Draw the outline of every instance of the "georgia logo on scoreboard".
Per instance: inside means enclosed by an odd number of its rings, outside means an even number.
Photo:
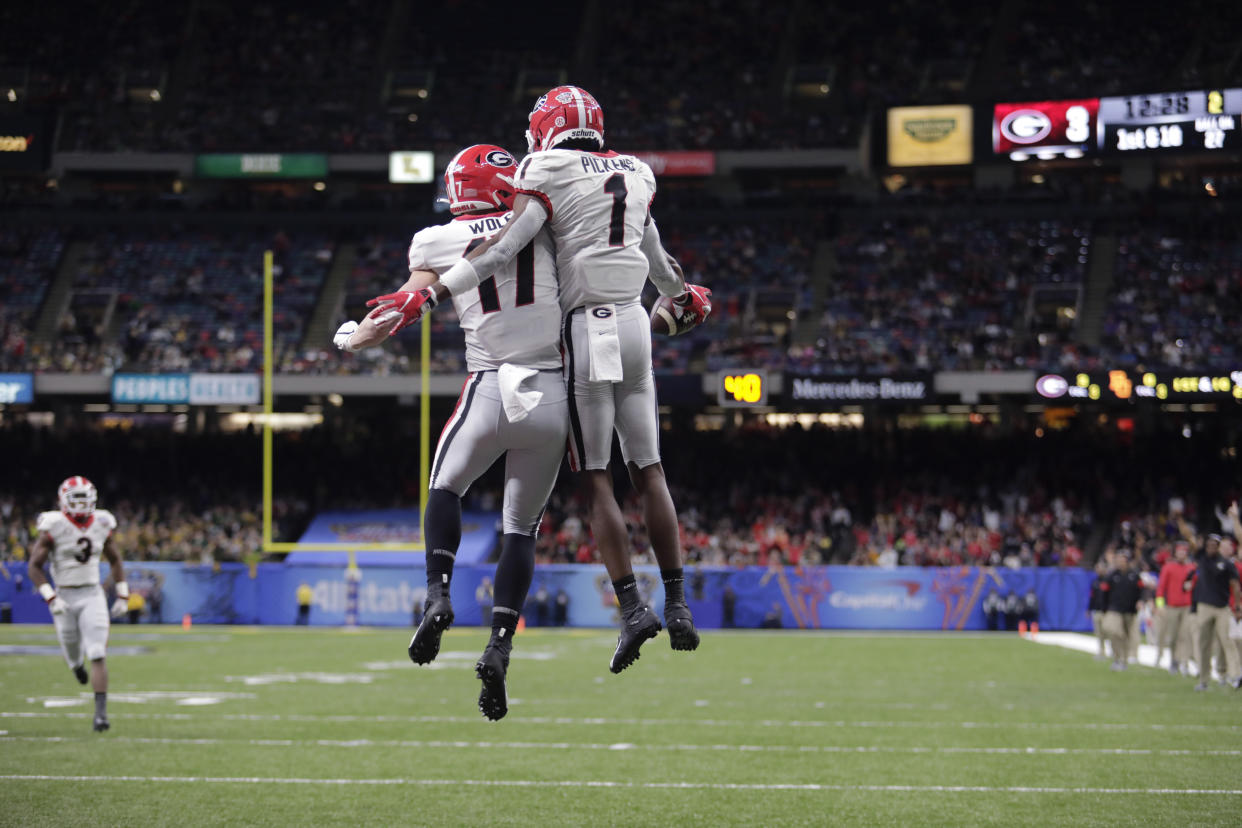
[[[1032,109],[1021,109],[1010,113],[1003,118],[1000,125],[1001,132],[1009,140],[1018,144],[1030,144],[1035,143],[1048,136],[1052,128],[1052,121],[1045,113]]]

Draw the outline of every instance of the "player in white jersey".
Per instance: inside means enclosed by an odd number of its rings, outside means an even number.
[[[95,695],[94,731],[106,731],[109,727],[106,708],[108,675],[105,662],[109,625],[109,612],[104,592],[100,584],[100,557],[108,559],[117,596],[110,613],[115,618],[126,612],[129,593],[121,560],[114,548],[111,536],[117,525],[114,517],[108,510],[96,510],[97,492],[91,481],[78,475],[64,480],[57,491],[60,510],[40,513],[37,522],[38,537],[28,565],[30,579],[48,605],[63,654],[79,683],[91,682]],[[53,584],[48,582],[43,568],[50,558]],[[90,661],[90,672],[88,676],[84,661]]]
[[[423,618],[409,645],[409,656],[417,665],[431,662],[438,653],[442,633],[454,619],[448,590],[461,534],[461,498],[472,483],[503,455],[506,459],[502,549],[496,572],[491,639],[475,670],[483,683],[478,706],[489,719],[501,719],[507,710],[505,679],[511,643],[533,574],[536,533],[564,454],[569,423],[558,334],[560,316],[554,249],[546,231],[535,236],[515,256],[472,289],[453,298],[465,337],[468,380],[438,443],[432,467],[424,522],[428,592]],[[494,145],[476,145],[461,151],[449,164],[445,180],[453,221],[417,232],[408,251],[410,277],[401,290],[367,303],[378,306],[357,329],[349,322],[338,333],[338,345],[349,350],[372,346],[403,327],[402,315],[391,307],[435,281],[470,249],[501,231],[512,215],[514,161],[506,151]]]
[[[710,291],[687,283],[664,251],[649,209],[657,187],[651,169],[638,158],[604,151],[602,109],[591,95],[575,86],[561,86],[541,97],[530,115],[527,136],[530,153],[519,167],[513,219],[504,230],[442,274],[439,283],[415,295],[400,308],[406,321],[416,319],[445,296],[457,296],[474,289],[481,277],[513,258],[522,247],[546,227],[556,244],[571,425],[570,466],[584,472],[591,501],[591,525],[622,609],[621,633],[609,668],[617,673],[638,659],[640,644],[659,633],[661,623],[641,600],[632,571],[625,523],[614,496],[609,466],[614,428],[631,478],[643,502],[644,517],[665,585],[665,618],[674,650],[694,650],[700,641],[685,599],[677,518],[660,460],[656,400],[651,360],[651,324],[638,299],[648,277],[664,296],[674,298],[679,332],[702,322],[710,312]]]

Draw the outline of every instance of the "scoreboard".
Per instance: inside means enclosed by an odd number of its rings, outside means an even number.
[[[1100,99],[1098,140],[1101,151],[1107,154],[1128,154],[1154,150],[1209,151],[1242,148],[1239,136],[1239,120],[1242,116],[1242,89],[1224,89],[1104,98]]]
[[[1234,88],[1053,101],[996,104],[993,111],[992,136],[993,151],[1015,161],[1083,158],[1090,155],[1127,156],[1161,152],[1204,152],[1242,150],[1242,89]]]
[[[997,104],[994,109],[993,126],[993,148],[996,153],[1008,154],[1013,161],[1024,161],[1034,158],[1049,160],[1060,157],[1075,159],[1082,157],[1093,149],[1096,143],[1096,122],[1100,98],[1008,104]]]

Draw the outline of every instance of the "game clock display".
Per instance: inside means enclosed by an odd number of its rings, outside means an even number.
[[[1098,155],[1131,156],[1156,152],[1199,153],[1242,149],[1242,88],[1233,88],[1024,103],[1003,103],[994,105],[992,132],[993,151],[1014,161],[1072,159]]]
[[[1242,141],[1239,137],[1239,120],[1242,116],[1242,89],[1221,89],[1101,98],[1099,108],[1099,149],[1106,154],[1130,154],[1149,151],[1180,151],[1201,152],[1242,148]]]

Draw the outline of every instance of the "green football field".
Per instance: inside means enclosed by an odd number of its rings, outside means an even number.
[[[0,627],[0,824],[9,825],[856,825],[1236,825],[1242,822],[1242,694],[1220,687],[1194,694],[1191,681],[1140,667],[1117,675],[1082,653],[1008,637],[709,632],[697,654],[672,653],[664,635],[645,645],[642,659],[618,677],[606,671],[614,636],[606,631],[529,631],[521,635],[510,670],[510,716],[496,724],[478,716],[473,662],[486,638],[482,629],[451,630],[435,668],[416,668],[405,657],[409,632],[395,629],[333,630],[207,627],[117,627],[111,638],[111,732],[91,733],[89,700],[58,656],[40,653],[55,644],[50,627]]]

